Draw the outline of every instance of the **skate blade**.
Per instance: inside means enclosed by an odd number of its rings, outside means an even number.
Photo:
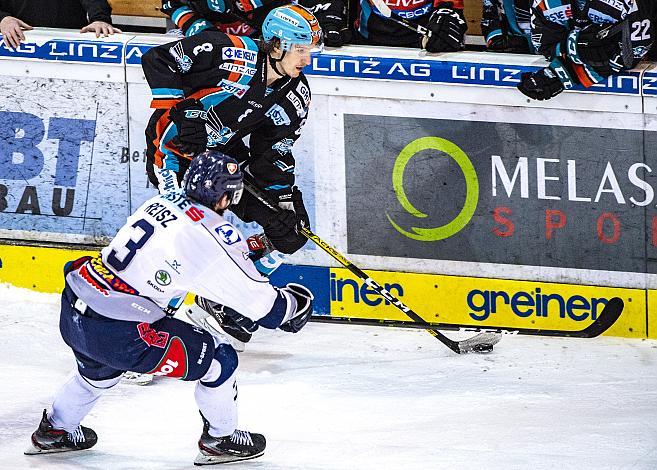
[[[202,451],[199,452],[193,464],[198,466],[207,465],[211,465],[228,463],[241,461],[253,459],[262,456],[264,453],[264,449],[262,452],[252,455],[244,457],[240,457],[235,455],[227,454],[216,455],[212,454],[207,454]]]
[[[128,375],[124,374],[122,378],[123,381],[130,384],[144,386],[150,384],[153,380],[154,377],[153,374],[136,374],[134,375]]]
[[[63,447],[62,448],[44,449],[38,448],[32,444],[24,451],[24,455],[29,455],[46,454],[77,451],[84,450],[88,449],[74,449]]]
[[[245,349],[245,344],[224,332],[218,325],[210,322],[209,319],[215,320],[211,315],[198,309],[187,309],[185,312],[189,320],[198,327],[205,330],[225,344],[229,344],[238,352],[243,352]]]

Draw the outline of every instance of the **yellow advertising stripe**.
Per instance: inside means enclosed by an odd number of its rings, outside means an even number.
[[[624,299],[625,308],[619,320],[608,330],[607,335],[634,338],[646,338],[648,334],[646,327],[646,291],[642,289],[615,288],[541,282],[521,281],[425,274],[372,271],[372,278],[405,303],[427,322],[487,326],[557,329],[567,331],[581,330],[591,323],[604,306],[604,300],[615,296]],[[344,268],[331,268],[330,280],[331,315],[344,317],[406,321],[410,319]],[[657,294],[653,297],[657,303]]]
[[[94,256],[99,252],[95,250],[82,250],[28,246],[0,245],[0,283],[8,283],[12,285],[45,293],[58,293],[62,291],[64,284],[63,268],[66,262],[85,256]],[[193,303],[193,295],[188,294],[185,300],[185,304]]]
[[[94,256],[98,251],[80,250],[26,246],[0,245],[0,282],[9,283],[15,286],[26,288],[46,293],[61,292],[64,284],[63,269],[65,263],[83,256]]]

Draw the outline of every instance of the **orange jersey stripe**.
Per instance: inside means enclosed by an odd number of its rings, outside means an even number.
[[[151,102],[150,106],[151,108],[160,109],[169,109],[174,106],[183,99],[158,99],[154,98]]]
[[[181,16],[177,24],[178,27],[182,28],[182,27],[185,23],[187,21],[194,16],[194,12],[190,12]]]
[[[580,83],[587,88],[596,83],[592,81],[584,67],[584,66],[577,64],[573,64],[573,68],[577,76]]]

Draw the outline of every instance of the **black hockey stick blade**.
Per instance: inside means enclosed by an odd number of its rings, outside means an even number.
[[[563,337],[586,338],[593,338],[602,334],[614,324],[622,313],[624,306],[623,300],[615,296],[609,300],[595,321],[584,329],[571,331],[563,330],[518,328],[510,327],[484,326],[474,326],[454,324],[408,322],[392,320],[355,318],[328,316],[313,316],[309,319],[314,322],[331,323],[345,323],[361,325],[373,325],[409,328],[434,329],[469,332],[490,333],[498,336],[498,342],[501,334]],[[484,342],[480,337],[478,341]]]
[[[599,336],[611,327],[619,318],[624,308],[624,303],[622,299],[618,297],[612,297],[607,303],[598,317],[593,323],[583,330],[582,329],[577,337],[590,338]]]

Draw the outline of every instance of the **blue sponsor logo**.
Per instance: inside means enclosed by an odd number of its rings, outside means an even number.
[[[275,104],[267,111],[265,115],[271,119],[275,125],[279,126],[280,125],[288,125],[292,122],[289,117],[283,108],[279,105]]]
[[[644,94],[653,96],[657,95],[657,72],[646,72],[643,77],[642,82],[642,89]]]
[[[0,42],[0,56],[16,58],[26,58],[53,61],[64,61],[98,63],[107,64],[122,64],[124,47],[123,43],[116,43],[70,40],[50,40],[41,45],[34,43],[21,43],[18,48],[12,48]]]
[[[125,61],[127,65],[141,65],[141,57],[150,49],[155,45],[137,44],[129,44],[125,46]]]
[[[392,80],[502,87],[508,88],[515,87],[520,82],[521,73],[537,71],[540,67],[462,62],[392,58],[379,57],[341,56],[324,53],[313,55],[311,65],[303,71],[308,75]],[[609,77],[603,82],[588,89],[597,92],[636,95],[640,95],[640,73],[632,71]],[[587,91],[583,86],[577,85],[572,90]]]
[[[539,287],[530,292],[521,291],[510,293],[505,291],[471,290],[467,296],[467,304],[470,310],[469,315],[473,320],[484,321],[497,312],[499,308],[505,305],[509,306],[513,314],[521,318],[537,317],[569,319],[578,322],[597,319],[599,314],[607,303],[607,298],[592,298],[588,299],[580,295],[575,295],[565,298],[559,294],[551,294],[543,293]]]
[[[223,47],[222,50],[222,58],[225,60],[238,60],[252,63],[256,63],[257,59],[257,53],[253,51],[246,49],[231,47]]]
[[[390,302],[382,297],[380,293],[369,287],[366,283],[357,281],[353,279],[347,279],[337,278],[335,273],[330,273],[330,297],[331,301],[341,302],[344,300],[352,301],[357,304],[361,302],[369,306],[376,306],[381,304],[390,305]],[[400,298],[404,296],[404,289],[399,283],[387,283],[382,286],[395,297]]]
[[[228,245],[232,245],[241,241],[241,237],[239,231],[229,223],[225,223],[215,228],[216,232],[224,243]]]

